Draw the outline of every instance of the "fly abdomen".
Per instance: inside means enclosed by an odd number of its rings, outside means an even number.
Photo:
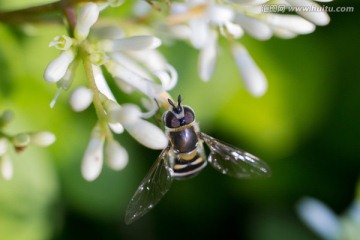
[[[176,154],[173,169],[173,177],[177,179],[184,179],[192,177],[198,174],[200,170],[201,170],[205,167],[207,162],[205,160],[203,156],[199,152],[197,148],[192,151],[188,153],[180,153]]]

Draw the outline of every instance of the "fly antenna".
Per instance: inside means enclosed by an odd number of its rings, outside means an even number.
[[[169,98],[168,99],[169,104],[173,107],[174,110],[176,107],[173,101]]]
[[[181,100],[182,102],[181,96],[179,93],[178,98],[178,108],[180,108]]]

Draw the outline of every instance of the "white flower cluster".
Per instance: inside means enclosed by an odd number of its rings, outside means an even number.
[[[15,135],[10,135],[4,132],[3,129],[5,127],[13,120],[13,114],[10,110],[5,110],[0,117],[0,169],[2,177],[7,180],[11,179],[13,175],[13,166],[11,156],[11,147],[13,147],[16,152],[20,152],[30,145],[33,145],[42,147],[46,147],[52,144],[56,140],[55,135],[49,132],[43,131],[28,133],[19,133]]]
[[[329,17],[326,12],[298,12],[302,16],[288,14],[272,13],[265,13],[263,10],[265,4],[280,4],[287,7],[294,6],[319,6],[311,0],[219,0],[187,0],[182,3],[176,2],[171,5],[171,14],[168,18],[166,24],[169,33],[176,38],[181,39],[189,40],[194,48],[199,49],[200,53],[199,58],[199,75],[202,80],[207,81],[211,78],[215,68],[218,49],[218,39],[220,35],[228,39],[231,46],[231,51],[246,87],[251,94],[258,97],[263,95],[267,89],[267,83],[266,78],[260,69],[243,46],[239,43],[232,40],[241,38],[245,32],[251,36],[259,40],[266,40],[275,35],[282,38],[291,38],[301,34],[307,34],[313,32],[316,25],[326,25],[329,21]]]
[[[152,149],[163,149],[169,143],[162,130],[145,119],[153,116],[159,105],[168,108],[167,98],[171,98],[167,92],[176,85],[178,76],[176,71],[156,49],[162,44],[160,38],[147,34],[130,35],[117,25],[96,24],[101,11],[109,7],[120,6],[124,0],[109,0],[105,3],[96,3],[88,2],[79,9],[72,36],[61,35],[55,38],[49,45],[61,51],[60,55],[47,65],[44,76],[45,80],[52,83],[57,83],[59,90],[51,104],[52,108],[61,91],[69,89],[74,79],[74,73],[81,61],[83,64],[88,84],[74,90],[70,98],[70,104],[74,111],[83,111],[93,103],[99,120],[93,130],[90,141],[83,158],[82,173],[85,179],[91,181],[99,177],[103,164],[103,154],[107,158],[109,166],[117,170],[122,169],[128,161],[128,154],[121,145],[113,140],[112,132],[119,134],[125,130],[140,143]],[[316,25],[326,25],[330,20],[325,12],[304,13],[299,16],[295,15],[261,12],[263,4],[270,4],[270,0],[189,0],[182,2],[175,2],[171,4],[170,14],[162,24],[161,30],[165,29],[166,35],[178,39],[190,41],[193,46],[200,51],[199,64],[199,75],[205,82],[211,78],[215,68],[218,48],[218,38],[222,36],[229,40],[231,51],[248,91],[255,96],[262,96],[267,90],[267,79],[242,44],[234,41],[246,33],[260,40],[267,40],[273,35],[285,38],[312,32]],[[121,104],[117,101],[105,78],[104,71],[108,72],[120,90],[128,94],[134,91],[140,92],[144,97],[142,102],[144,113],[139,106],[133,103]],[[274,0],[278,3],[294,6],[300,5],[294,0]],[[310,0],[301,0],[301,5],[317,5]],[[145,14],[137,4],[135,15]]]
[[[84,178],[89,181],[95,180],[101,172],[103,164],[103,154],[107,159],[108,165],[114,169],[119,170],[125,167],[128,161],[128,154],[124,147],[117,142],[113,140],[112,134],[109,128],[115,133],[121,134],[126,129],[132,137],[145,146],[154,149],[164,149],[167,144],[167,139],[163,131],[155,125],[145,120],[154,115],[158,108],[158,104],[165,106],[168,96],[167,91],[173,88],[177,82],[177,72],[156,49],[162,44],[160,39],[150,35],[126,36],[123,30],[117,26],[111,25],[95,26],[100,11],[113,4],[99,5],[92,3],[88,3],[79,9],[73,38],[68,36],[58,36],[49,44],[62,51],[59,56],[50,63],[45,71],[44,78],[49,82],[57,82],[59,89],[58,93],[50,105],[53,106],[61,90],[70,88],[74,77],[74,72],[80,61],[83,61],[88,82],[88,87],[80,87],[74,90],[70,98],[70,104],[74,111],[82,111],[87,109],[93,102],[99,119],[93,130],[89,144],[84,154],[81,171]],[[140,107],[135,104],[119,104],[110,89],[103,73],[103,68],[109,73],[121,90],[127,93],[138,91],[144,95],[143,104],[147,112],[142,112]]]

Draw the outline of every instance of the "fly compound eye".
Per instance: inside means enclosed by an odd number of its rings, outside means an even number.
[[[163,122],[166,127],[171,128],[176,128],[180,126],[180,123],[176,116],[170,111],[169,111],[167,112],[166,112],[163,118]]]
[[[195,116],[194,112],[190,107],[184,106],[184,118],[185,124],[187,124],[191,123],[195,120]]]

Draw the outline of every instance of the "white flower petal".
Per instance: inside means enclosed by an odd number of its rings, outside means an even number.
[[[39,132],[35,132],[30,134],[30,138],[31,144],[33,144],[38,146],[45,147],[50,145],[54,143],[56,139],[56,137],[53,133],[46,131],[43,131]]]
[[[83,157],[81,169],[82,175],[87,181],[92,181],[96,179],[99,175],[101,173],[103,162],[103,154],[104,136],[101,135],[100,129],[97,125],[93,130],[92,135],[90,141],[86,150]]]
[[[211,20],[211,22],[217,25],[222,25],[226,22],[232,21],[235,15],[235,14],[232,8],[222,5],[216,4],[212,4],[208,9],[207,13],[207,17]]]
[[[304,222],[324,239],[337,239],[340,235],[341,230],[341,226],[339,221],[336,216],[329,208],[319,201],[315,199],[311,198],[305,198],[301,200],[297,206],[297,211],[300,216]]]
[[[8,140],[4,138],[0,138],[0,157],[2,156],[7,152],[8,148]]]
[[[47,65],[44,75],[44,79],[49,82],[56,82],[60,80],[60,79],[64,77],[70,64],[71,64],[75,57],[75,53],[74,50],[70,49],[65,51],[64,51],[57,57]]]
[[[207,41],[210,34],[210,30],[207,21],[202,19],[196,19],[189,22],[189,24],[192,32],[191,35],[191,42],[194,48],[200,49],[203,48]]]
[[[129,124],[136,121],[141,117],[142,113],[140,109],[137,105],[133,104],[125,104],[121,106],[123,107],[113,108],[109,110],[111,120],[115,122],[119,122],[125,125],[125,124]]]
[[[126,55],[119,53],[114,53],[110,54],[112,60],[113,59],[117,64],[121,65],[130,71],[144,78],[151,79],[151,76],[141,64],[146,65],[147,63],[146,64],[147,59],[151,59],[149,58],[151,57],[147,58],[145,56],[149,55],[148,51],[140,51],[142,52],[133,51]],[[140,65],[139,62],[141,63]]]
[[[100,92],[106,96],[108,98],[113,101],[116,101],[114,96],[110,89],[102,72],[101,67],[94,65],[92,65],[93,74],[95,79],[96,86]]]
[[[190,27],[186,25],[176,25],[174,26],[170,26],[167,30],[171,35],[178,39],[185,40],[187,40],[191,38],[192,31]]]
[[[266,24],[257,19],[251,18],[241,14],[238,14],[236,17],[235,22],[242,26],[243,29],[249,34],[255,38],[259,40],[267,40],[272,37],[272,32],[270,27]]]
[[[321,26],[327,25],[330,21],[330,18],[328,14],[324,11],[297,11],[297,13],[315,24]],[[286,0],[291,6],[295,6],[308,8],[308,7],[316,9],[320,9],[321,7],[316,3],[310,0]]]
[[[155,98],[159,96],[159,95],[164,92],[163,88],[160,85],[156,84],[149,79],[144,78],[120,65],[113,62],[110,62],[105,64],[105,65],[110,73],[115,77],[116,82],[120,81],[124,81],[128,84],[141,92],[147,96],[151,98]]]
[[[145,51],[137,52],[130,52],[129,55],[132,59],[133,57],[136,62],[140,62],[142,66],[143,65],[147,67],[151,72],[156,71],[167,69],[167,64],[166,60],[163,55],[159,52],[155,50],[143,50]],[[135,72],[143,74],[139,69],[134,70],[136,69],[129,68],[129,64],[128,66],[124,65],[125,66],[131,70]],[[150,76],[147,74],[142,76],[149,78],[148,76]]]
[[[148,15],[152,10],[151,6],[146,2],[144,1],[136,1],[133,8],[133,14],[138,17],[144,17]]]
[[[293,15],[272,14],[268,14],[265,18],[271,25],[277,28],[283,28],[298,34],[307,34],[313,32],[315,29],[315,25],[299,16]]]
[[[1,172],[2,175],[5,180],[10,180],[12,178],[13,174],[13,164],[11,159],[8,155],[7,153],[0,158]]]
[[[86,39],[89,33],[90,29],[96,22],[98,18],[99,14],[99,9],[97,5],[97,4],[90,2],[81,7],[79,12],[78,14],[77,23],[74,30],[74,34],[75,38],[79,41]]]
[[[360,224],[360,202],[358,199],[354,201],[347,210],[346,213],[346,217],[347,215],[350,219],[358,224]]]
[[[153,36],[135,36],[131,37],[119,39],[109,40],[104,40],[100,42],[100,48],[105,51],[107,52],[126,51],[139,51],[149,49],[154,49],[160,46],[161,45],[161,41],[160,39]]]
[[[200,78],[204,81],[209,81],[214,71],[216,63],[217,49],[217,35],[214,31],[209,37],[207,43],[201,51],[200,53],[199,60],[199,70]]]
[[[155,71],[154,73],[160,80],[165,91],[168,91],[172,89],[176,86],[178,78],[178,75],[176,69],[171,65],[167,64],[165,65],[167,71]]]
[[[286,39],[290,39],[295,37],[299,34],[297,34],[291,31],[281,28],[273,28],[273,31],[274,35],[275,35],[281,38]]]
[[[142,113],[142,118],[146,119],[151,117],[155,115],[155,114],[159,109],[159,103],[153,99],[143,98],[141,100],[142,105],[148,110],[148,112]]]
[[[109,141],[111,142],[106,143],[105,148],[105,152],[106,156],[109,166],[115,170],[121,170],[127,165],[128,161],[128,154],[125,148],[122,146],[117,142],[113,140]]]
[[[95,26],[91,29],[91,33],[90,34],[102,39],[119,39],[124,38],[125,35],[123,30],[118,26],[114,25],[104,25],[106,26],[101,26],[97,27]]]
[[[78,87],[78,88],[74,90],[70,98],[70,105],[74,111],[79,112],[80,112],[88,108],[92,102],[93,98],[93,92],[89,89],[85,87]]]
[[[266,78],[255,62],[253,60],[247,51],[243,46],[237,44],[232,47],[232,53],[234,57],[239,70],[245,84],[248,90],[253,96],[260,97],[266,92],[267,88],[267,83]]]
[[[240,25],[236,24],[232,22],[225,22],[224,26],[229,34],[234,38],[236,39],[242,36],[244,32]]]
[[[110,123],[108,124],[112,131],[117,134],[120,134],[124,132],[124,127],[119,123]]]
[[[171,13],[174,14],[178,14],[185,13],[188,9],[189,8],[185,5],[187,4],[175,2],[173,3],[172,3],[170,7],[171,7]]]
[[[166,136],[162,130],[153,124],[149,122],[142,119],[137,119],[136,121],[127,123],[128,124],[124,124],[125,129],[128,131],[131,136],[143,145],[149,148],[154,149],[164,149],[168,144],[168,140]]]
[[[132,137],[145,146],[152,149],[164,149],[167,145],[168,141],[165,135],[162,130],[153,124],[149,122],[142,119],[143,114],[138,106],[134,104],[125,104],[120,108],[114,108],[110,114],[112,119],[121,123],[129,133]]]

